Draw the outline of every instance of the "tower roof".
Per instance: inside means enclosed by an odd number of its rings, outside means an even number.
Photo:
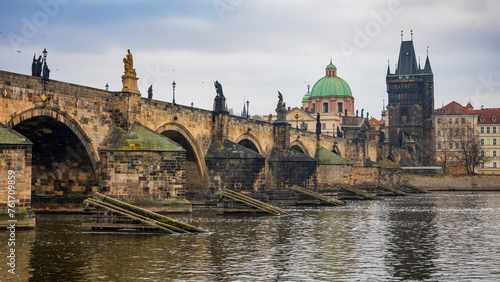
[[[414,49],[413,41],[403,41],[401,44],[398,62],[398,66],[396,70],[396,75],[407,75],[418,74],[417,62]]]
[[[427,56],[423,72],[423,74],[432,74],[432,71],[428,55]]]

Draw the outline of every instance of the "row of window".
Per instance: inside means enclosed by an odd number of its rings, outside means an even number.
[[[439,149],[443,149],[447,147],[449,149],[453,149],[454,146],[453,145],[455,144],[455,149],[460,149],[460,145],[459,143],[454,143],[450,142],[446,147],[446,145],[441,143],[437,143],[437,148]]]
[[[327,102],[323,103],[323,109],[322,113],[328,113],[329,111],[329,104],[330,103]],[[338,104],[337,102],[337,112],[339,113],[343,113],[343,103],[339,102]],[[312,113],[316,113],[316,103],[312,102],[314,103],[311,103],[311,111]],[[336,106],[334,105],[336,104],[332,104],[332,107]],[[335,112],[335,109],[332,111]]]
[[[306,129],[307,131],[308,127],[308,124],[304,123],[300,124],[300,129]],[[322,123],[322,130],[326,130],[327,128],[327,127],[326,123]],[[335,128],[335,124],[331,125],[333,126],[333,130],[337,129]]]
[[[458,122],[460,121],[463,125],[466,121],[467,120],[463,117],[461,118],[437,118],[437,123],[440,124],[446,122],[445,120],[447,119],[449,124],[455,123],[456,124],[460,123]]]
[[[483,151],[485,150],[481,150],[481,156],[488,156],[486,157],[490,156],[489,152],[490,152],[489,150]],[[497,157],[497,152],[496,150],[492,150],[491,153],[491,157]],[[498,152],[500,156],[500,151],[498,151]]]
[[[490,138],[481,138],[480,140],[480,144],[484,146],[485,145],[493,145],[497,145],[497,140],[496,138],[492,138],[491,140],[491,144],[490,143]]]
[[[497,168],[497,163],[495,162],[492,163],[492,168]],[[480,164],[480,168],[485,168],[484,162],[481,162]]]
[[[418,97],[417,93],[400,93],[396,94],[390,94],[390,99],[393,100],[414,100],[418,99]]]
[[[493,134],[497,133],[497,127],[495,126],[492,127],[488,126],[481,126],[480,129],[480,133],[487,133],[485,134],[493,133]],[[499,134],[500,132],[500,127],[498,130]]]
[[[500,151],[498,151],[498,155],[496,150],[491,151],[491,156],[490,154],[490,150],[481,150],[481,156],[491,157],[495,157],[500,156]]]

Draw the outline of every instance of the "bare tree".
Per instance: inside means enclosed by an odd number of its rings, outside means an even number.
[[[446,170],[449,165],[449,160],[456,159],[461,166],[463,167],[467,174],[474,174],[476,169],[480,163],[487,160],[487,157],[482,152],[479,137],[472,119],[467,120],[464,118],[452,117],[454,118],[443,118],[438,124],[437,129],[438,135],[436,139],[437,149],[437,154],[443,164],[443,169]]]
[[[443,171],[446,172],[447,168],[448,160],[452,160],[453,158],[457,156],[459,149],[455,147],[455,149],[453,148],[453,144],[457,144],[456,139],[455,133],[457,128],[456,124],[446,122],[442,122],[442,123],[438,125],[437,131],[436,146],[437,146],[436,151],[437,156],[439,157],[443,165]]]
[[[481,146],[479,138],[477,131],[472,124],[468,123],[464,123],[460,124],[457,124],[456,128],[453,131],[454,139],[458,142],[460,150],[459,153],[459,158],[466,170],[466,174],[475,174],[475,171],[479,164],[487,160],[487,158],[481,151]]]

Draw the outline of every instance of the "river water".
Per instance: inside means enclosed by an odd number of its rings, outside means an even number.
[[[208,234],[186,235],[88,234],[79,229],[85,215],[38,215],[38,228],[31,231],[16,231],[16,275],[10,274],[6,263],[8,232],[0,232],[0,281],[236,281],[464,281],[500,281],[500,192],[434,192],[429,194],[416,194],[405,197],[391,197],[375,201],[353,201],[342,207],[299,207],[291,209],[292,215],[284,216],[218,215],[212,210],[198,210],[188,215],[176,215],[172,217],[209,230]]]

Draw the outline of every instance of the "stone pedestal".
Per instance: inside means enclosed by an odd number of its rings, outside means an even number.
[[[136,76],[130,75],[123,75],[122,78],[122,83],[123,85],[122,92],[129,92],[136,93],[140,93],[138,89],[137,83],[138,79]]]
[[[273,123],[274,146],[274,147],[280,151],[285,152],[290,146],[290,134],[291,124],[285,121],[277,121]]]

